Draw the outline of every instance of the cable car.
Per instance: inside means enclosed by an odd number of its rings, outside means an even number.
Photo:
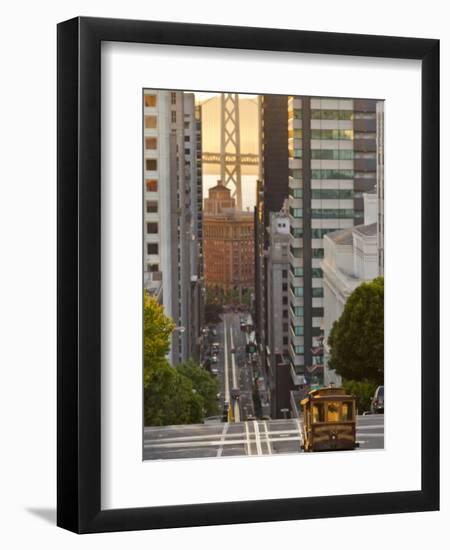
[[[326,387],[313,390],[300,403],[303,416],[303,429],[304,443],[303,447],[305,452],[318,451],[352,450],[359,446],[356,440],[356,406],[354,397],[347,394],[342,387]]]

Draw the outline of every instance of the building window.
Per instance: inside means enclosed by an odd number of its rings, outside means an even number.
[[[283,326],[283,332],[287,332],[288,330],[288,323],[284,323]]]
[[[303,267],[295,267],[291,266],[291,272],[294,276],[295,277],[302,277],[304,276],[304,272]]]
[[[311,109],[311,119],[330,120],[353,120],[353,110],[335,110],[315,109]]]
[[[159,247],[158,243],[147,243],[147,254],[150,255],[157,255],[159,252]]]
[[[292,328],[295,335],[296,336],[303,336],[304,334],[304,327],[301,325],[291,325]]]
[[[285,279],[287,278],[288,274],[288,270],[284,269],[282,271],[282,278]]]
[[[312,288],[312,297],[323,297],[323,288]]]
[[[353,199],[354,197],[353,190],[337,189],[312,189],[312,199]]]
[[[288,311],[285,309],[283,309],[283,313],[282,314],[283,318],[287,318],[288,316]]]
[[[146,180],[146,188],[147,192],[157,192],[158,190],[158,181],[154,179],[148,179],[150,180]]]
[[[303,175],[303,173],[302,169],[289,169],[289,177],[296,179],[302,179]]]
[[[312,251],[312,257],[318,259],[323,259],[324,257],[324,249],[322,248],[313,248]]]
[[[296,346],[292,346],[295,354],[298,355],[303,355],[304,353],[304,346],[302,345],[298,345]]]
[[[335,169],[312,169],[311,172],[311,179],[353,179],[354,175],[354,171],[350,169],[341,169],[343,170]],[[325,196],[321,198],[326,198]]]
[[[312,149],[311,152],[311,159],[328,160],[351,160],[355,157],[352,149]]]
[[[283,296],[285,297],[282,297],[282,305],[286,305],[288,304],[288,300],[287,296]]]
[[[353,209],[312,209],[311,214],[313,218],[322,219],[338,219],[353,218],[354,214]],[[336,231],[336,229],[333,230]]]
[[[303,189],[301,188],[295,188],[289,187],[289,195],[293,197],[294,199],[298,199],[303,198]]]
[[[303,297],[303,293],[304,291],[303,287],[294,287],[292,284],[291,286],[291,290],[293,293],[295,297]]]
[[[176,111],[171,111],[171,121],[172,123],[176,123]]]
[[[303,248],[290,246],[290,250],[291,254],[296,258],[302,258],[303,256]]]
[[[304,315],[304,307],[302,306],[291,306],[291,310],[296,317],[303,317]]]
[[[286,346],[288,345],[288,337],[283,337],[283,345]]]
[[[311,129],[311,139],[334,140],[353,140],[354,135],[353,130],[323,129]]]
[[[291,206],[290,211],[291,216],[298,219],[303,217],[303,209],[299,208],[292,208]]]
[[[176,104],[176,92],[171,92],[171,104],[174,105]]]
[[[303,228],[293,227],[291,226],[290,232],[293,237],[296,238],[302,238],[303,236]]]
[[[158,272],[159,270],[159,265],[157,264],[147,264],[147,271],[150,272]]]
[[[147,234],[157,234],[158,232],[158,223],[154,222],[147,222]]]
[[[146,95],[148,94],[144,95],[144,103],[145,107],[155,107],[157,103],[157,96],[155,95]]]
[[[282,286],[282,291],[284,292],[288,290],[288,286],[287,283],[283,283]]]
[[[145,162],[146,170],[149,171],[156,171],[157,169],[157,159],[146,159]]]
[[[145,128],[149,129],[153,129],[157,127],[157,117],[153,115],[149,115],[144,117]]]
[[[155,137],[146,137],[145,140],[145,149],[149,150],[153,150],[157,149],[157,138]]]
[[[146,212],[149,213],[157,213],[158,211],[158,202],[156,201],[146,201]]]
[[[323,272],[321,268],[312,268],[312,277],[315,278],[322,278],[323,276]]]

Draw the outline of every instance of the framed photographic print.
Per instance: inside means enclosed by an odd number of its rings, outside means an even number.
[[[439,496],[439,40],[81,17],[58,24],[58,526],[80,533],[438,510]]]

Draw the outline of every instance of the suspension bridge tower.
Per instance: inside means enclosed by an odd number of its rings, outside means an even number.
[[[241,166],[240,133],[239,102],[239,95],[235,93],[221,93],[221,134],[220,145],[221,143],[220,157],[221,171],[220,171],[222,183],[231,190],[232,196],[235,200],[237,209],[242,210]]]

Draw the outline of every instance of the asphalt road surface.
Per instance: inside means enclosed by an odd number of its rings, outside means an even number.
[[[226,423],[218,422],[209,424],[161,427],[145,427],[144,432],[144,460],[217,457],[230,456],[254,456],[304,452],[300,449],[303,442],[301,420],[297,419],[281,420],[251,421],[232,423]],[[361,446],[353,452],[359,452],[372,449],[382,449],[384,445],[384,415],[357,416],[357,440]]]

